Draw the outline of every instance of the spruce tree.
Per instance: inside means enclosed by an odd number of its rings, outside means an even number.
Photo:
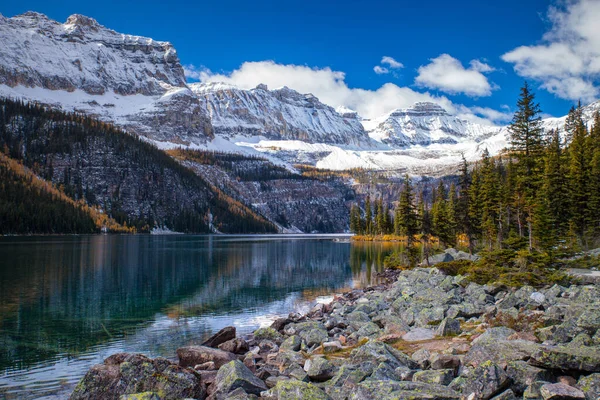
[[[373,233],[373,223],[372,212],[370,196],[368,195],[367,195],[365,203],[365,225],[364,223],[365,230],[365,234],[368,235],[372,235]]]
[[[581,107],[576,109],[572,109],[568,116],[565,128],[571,137],[571,141],[569,145],[569,167],[571,218],[572,229],[582,242],[583,241],[589,219],[588,209],[589,193],[589,175],[590,161],[588,145],[588,132],[582,118]]]
[[[395,230],[396,234],[406,236],[407,240],[407,246],[410,247],[414,245],[414,237],[418,232],[417,218],[414,207],[412,189],[410,179],[408,175],[405,175],[403,188],[401,192],[395,218]]]
[[[517,198],[521,201],[515,203],[523,209],[517,211],[523,216],[528,227],[529,245],[530,251],[533,246],[533,213],[536,206],[536,193],[539,186],[544,148],[544,137],[541,122],[541,111],[539,104],[535,102],[535,96],[526,81],[520,91],[520,96],[517,102],[517,110],[514,114],[513,119],[508,129],[510,134],[511,154],[518,159],[517,190]]]

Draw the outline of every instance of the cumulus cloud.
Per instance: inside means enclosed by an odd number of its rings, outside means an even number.
[[[196,81],[201,80],[202,73],[206,70],[203,68],[199,68],[194,66],[194,65],[189,64],[183,66],[185,77],[189,80],[194,80]]]
[[[513,118],[513,113],[509,112],[502,112],[491,108],[475,106],[470,108],[471,112],[481,116],[488,120],[495,122],[500,124],[509,122]]]
[[[415,83],[419,86],[442,91],[451,94],[457,94],[462,93],[466,95],[476,97],[489,96],[495,88],[489,83],[487,77],[482,73],[494,71],[492,67],[478,60],[471,61],[469,68],[465,68],[460,61],[448,54],[443,54],[431,60],[429,64],[422,66],[418,68],[418,75],[415,79]]]
[[[404,68],[404,65],[393,58],[389,56],[383,56],[380,63],[383,64],[387,65],[391,68],[393,69],[397,69]]]
[[[373,68],[373,69],[376,74],[385,74],[389,73],[389,69],[378,65]]]
[[[549,31],[544,34],[540,44],[518,47],[501,56],[504,61],[514,64],[515,71],[522,77],[533,79],[541,83],[541,87],[562,98],[573,100],[594,101],[600,94],[600,23],[600,0],[569,0],[550,7],[548,11],[548,18],[551,24]]]

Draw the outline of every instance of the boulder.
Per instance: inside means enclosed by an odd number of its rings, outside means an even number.
[[[504,391],[510,386],[511,380],[504,370],[497,365],[490,361],[488,361],[481,364],[470,374],[466,378],[463,388],[463,395],[471,399],[478,399],[487,400]]]
[[[555,383],[553,384],[549,383],[541,386],[540,392],[544,400],[585,400],[585,396],[582,391],[574,387],[561,383]]]
[[[259,395],[261,391],[267,390],[265,383],[253,375],[251,371],[241,362],[239,360],[235,360],[223,365],[218,372],[214,382],[215,388],[214,396],[218,399],[223,399],[227,398],[228,394],[239,388],[243,389],[246,393]]]
[[[300,350],[302,342],[301,341],[300,337],[296,335],[293,335],[284,340],[280,347],[281,350],[298,351]]]
[[[221,350],[232,353],[241,354],[247,352],[249,348],[248,343],[244,339],[240,338],[236,338],[227,341],[216,346]]]
[[[445,370],[431,370],[419,371],[414,374],[412,380],[414,382],[418,382],[435,384],[442,385],[446,386],[450,384],[454,378],[454,369],[447,369]]]
[[[161,397],[155,392],[142,392],[144,393],[129,394],[125,395],[121,395],[118,400],[161,400]]]
[[[380,335],[381,334],[381,330],[380,329],[375,323],[371,322],[366,322],[368,323],[363,324],[360,329],[356,332],[356,336],[360,339],[361,338],[370,338],[368,339],[374,338]]]
[[[600,348],[596,347],[574,346],[548,346],[538,349],[531,357],[528,363],[545,368],[552,369],[571,370],[589,372],[600,372]]]
[[[596,373],[586,376],[582,376],[579,380],[576,386],[584,392],[586,399],[591,400],[596,400],[600,398],[600,373]]]
[[[188,346],[177,349],[177,353],[179,360],[179,366],[186,367],[207,363],[205,362],[214,362],[216,367],[219,368],[233,360],[237,359],[235,354],[214,348],[203,346]]]
[[[460,334],[461,330],[460,322],[452,318],[445,318],[440,324],[435,332],[439,336],[454,336]]]
[[[491,400],[518,400],[514,392],[513,392],[510,388],[502,393],[492,398]]]
[[[432,384],[417,382],[391,381],[387,380],[383,381],[370,380],[359,383],[352,392],[349,398],[351,400],[380,400],[384,399],[443,400],[455,400],[460,399],[460,394],[449,388],[441,385]]]
[[[402,336],[402,339],[406,341],[419,341],[430,340],[435,337],[435,333],[432,329],[422,328],[416,328]]]
[[[445,354],[435,354],[430,360],[431,369],[436,370],[452,369],[456,371],[460,367],[461,363],[461,358],[455,355]]]
[[[304,366],[304,370],[306,371],[309,378],[314,381],[321,382],[327,381],[333,377],[337,369],[331,362],[326,359],[322,357],[315,357],[307,360]]]
[[[269,327],[263,327],[265,328],[260,328],[254,331],[254,339],[258,341],[265,340],[269,340],[276,343],[280,344],[283,340],[283,336],[279,332],[273,328]]]
[[[325,392],[318,387],[310,383],[303,382],[292,380],[282,380],[277,382],[276,386],[269,391],[267,397],[271,396],[278,400],[295,400],[299,399],[322,400],[329,400],[330,398]]]
[[[93,366],[80,381],[69,398],[75,400],[103,400],[109,398],[116,399],[123,395],[131,395],[135,394],[144,396],[149,399],[153,398],[149,392],[164,393],[163,399],[196,398],[204,398],[206,394],[205,388],[200,379],[193,371],[174,364],[163,358],[152,359],[140,354],[118,353],[107,358],[104,363]]]
[[[370,340],[365,344],[353,350],[350,355],[351,363],[356,363],[371,362],[375,364],[378,364],[382,362],[389,364],[393,369],[402,366],[412,368],[416,368],[418,364],[405,354],[384,343],[378,341]]]
[[[553,377],[550,371],[537,367],[531,365],[524,361],[512,361],[507,364],[506,372],[512,380],[512,389],[519,394],[523,393],[529,385],[536,381],[550,381]]]
[[[332,379],[328,383],[329,387],[346,386],[352,386],[361,382],[372,374],[375,368],[375,364],[371,362],[364,362],[360,364],[348,364],[342,365]]]
[[[463,361],[464,365],[470,365],[476,367],[480,364],[489,360],[503,367],[512,361],[527,360],[542,346],[533,342],[522,340],[496,340],[490,339],[488,340],[479,340],[467,353]]]
[[[202,345],[204,346],[216,348],[221,344],[225,342],[236,338],[236,327],[230,326],[222,329],[218,332],[205,341]]]

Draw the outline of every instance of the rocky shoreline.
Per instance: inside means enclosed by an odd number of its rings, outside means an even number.
[[[178,362],[161,358],[151,359],[139,354],[116,354],[90,369],[71,394],[71,399],[233,399],[378,399],[427,399],[431,400],[476,399],[508,400],[513,399],[600,399],[600,287],[593,285],[552,286],[540,289],[525,286],[519,289],[471,283],[464,276],[447,276],[435,268],[418,268],[406,271],[385,271],[386,284],[336,295],[331,304],[317,304],[307,315],[293,314],[277,320],[269,327],[259,329],[247,337],[237,337],[233,327],[223,329],[200,346],[189,346],[177,349]]]

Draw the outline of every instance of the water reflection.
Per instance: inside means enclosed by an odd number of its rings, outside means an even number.
[[[0,238],[0,349],[0,398],[33,398],[75,383],[89,366],[118,351],[136,351],[152,355],[173,356],[176,348],[189,343],[197,343],[223,326],[236,325],[241,333],[249,332],[292,310],[304,311],[318,296],[324,296],[350,288],[377,284],[376,272],[383,270],[383,258],[391,250],[380,244],[353,245],[335,242],[326,237],[184,236],[99,236]]]

